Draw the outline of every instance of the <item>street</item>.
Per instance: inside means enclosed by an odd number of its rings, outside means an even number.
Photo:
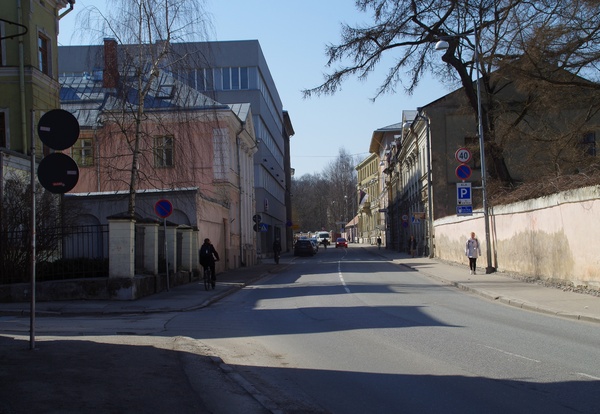
[[[223,376],[215,376],[214,399],[207,398],[205,390],[195,385],[207,371],[202,369],[206,357],[218,356],[238,375],[281,412],[326,413],[404,412],[451,413],[598,413],[600,406],[600,331],[597,324],[561,319],[498,304],[448,286],[352,245],[347,249],[323,248],[313,257],[297,257],[287,268],[201,309],[186,312],[38,318],[39,364],[45,364],[44,351],[48,346],[68,348],[75,341],[86,340],[87,348],[68,359],[73,363],[59,375],[76,375],[83,381],[105,369],[135,363],[143,369],[90,388],[87,398],[78,405],[77,396],[62,390],[59,382],[39,388],[39,379],[21,381],[20,392],[43,389],[50,404],[70,398],[75,406],[93,412],[94,403],[127,389],[132,381],[143,381],[152,412],[160,412],[168,407],[179,412],[264,412],[259,405],[241,406],[240,391]],[[2,343],[20,333],[20,341],[25,341],[29,320],[25,317],[2,318]],[[125,412],[138,406],[140,398],[126,394],[125,406],[115,404],[114,412]],[[98,358],[93,372],[77,372],[78,360]],[[177,369],[164,372],[173,363]],[[4,392],[14,392],[14,388],[4,387]]]
[[[600,407],[600,332],[596,325],[566,321],[498,305],[438,284],[411,271],[399,269],[359,249],[322,249],[313,258],[298,258],[288,273],[275,276],[226,299],[204,311],[210,323],[191,314],[179,315],[167,324],[168,331],[182,332],[209,345],[227,362],[285,406],[294,400],[311,401],[324,411],[342,413],[387,412],[497,412],[557,413],[562,412],[597,412]]]

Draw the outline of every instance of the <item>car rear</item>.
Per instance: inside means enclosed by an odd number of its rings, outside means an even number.
[[[347,248],[348,246],[347,240],[344,238],[337,238],[336,243],[336,248],[340,247],[344,248]]]
[[[313,245],[311,241],[307,239],[300,239],[302,240],[297,240],[294,246],[294,256],[313,256],[315,253]]]

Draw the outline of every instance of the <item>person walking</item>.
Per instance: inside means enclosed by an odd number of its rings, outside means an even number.
[[[415,257],[417,250],[417,241],[413,234],[412,236],[411,234],[409,241],[409,247],[410,253],[413,259]]]
[[[381,247],[382,241],[381,237],[378,236],[376,241],[377,243],[378,249],[382,248]]]
[[[280,239],[275,239],[275,241],[273,243],[273,250],[275,263],[278,264],[282,248],[281,249],[281,244],[279,240]]]
[[[207,237],[204,242],[199,251],[199,257],[200,263],[205,272],[208,267],[211,271],[211,282],[213,287],[215,286],[216,280],[215,262],[220,260],[219,256],[216,250]]]
[[[471,237],[467,240],[465,250],[465,254],[469,259],[470,274],[472,275],[476,274],[476,264],[477,258],[481,255],[480,244],[474,232],[471,232]]]

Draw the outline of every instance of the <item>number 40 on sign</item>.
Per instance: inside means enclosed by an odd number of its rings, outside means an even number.
[[[466,148],[460,148],[456,151],[455,155],[455,159],[460,163],[468,163],[471,159],[472,156],[470,151]]]

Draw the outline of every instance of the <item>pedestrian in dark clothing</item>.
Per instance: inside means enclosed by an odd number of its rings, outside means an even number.
[[[413,235],[410,236],[409,244],[409,248],[411,256],[414,258],[416,254],[417,250],[417,241]]]
[[[216,280],[215,262],[220,260],[219,256],[216,250],[207,237],[204,242],[199,251],[199,259],[200,263],[205,271],[209,267],[211,271],[212,283],[213,287],[214,287]]]
[[[282,248],[281,245],[280,241],[277,239],[273,242],[273,251],[275,263],[278,264]]]

